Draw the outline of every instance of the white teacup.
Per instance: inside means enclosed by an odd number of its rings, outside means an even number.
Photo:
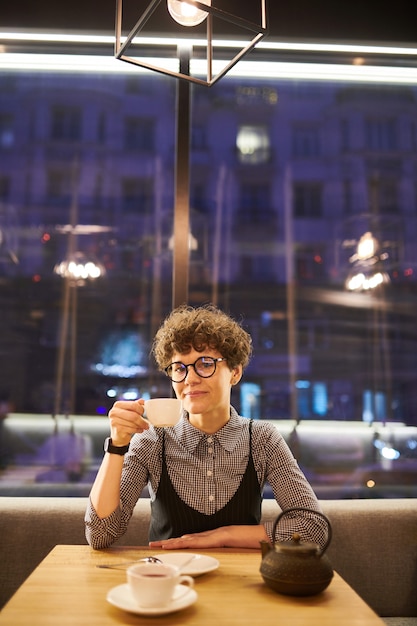
[[[145,401],[145,417],[155,426],[162,427],[175,425],[180,419],[182,410],[182,404],[180,400],[175,398],[154,398]]]
[[[187,586],[190,588],[194,586],[194,580],[191,576],[181,575],[179,568],[173,565],[153,563],[146,564],[138,564],[130,566],[127,570],[127,580],[133,596],[138,605],[142,607],[153,608],[162,607],[168,605],[172,599],[177,585]],[[188,593],[185,589],[183,593]]]

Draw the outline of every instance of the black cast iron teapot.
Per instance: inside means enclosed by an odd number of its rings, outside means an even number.
[[[321,513],[302,507],[285,510],[279,515],[274,523],[273,532],[274,538],[278,523],[284,516],[297,511],[305,511],[323,518],[328,526],[328,540],[321,551],[318,544],[302,542],[298,533],[294,533],[291,541],[271,544],[265,541],[261,542],[262,556],[260,571],[265,583],[273,590],[284,595],[305,596],[318,594],[328,586],[333,576],[333,570],[329,559],[324,554],[330,543],[332,535],[331,525],[327,517]]]

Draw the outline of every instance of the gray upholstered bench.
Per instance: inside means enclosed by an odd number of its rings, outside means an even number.
[[[383,500],[357,500],[321,501],[322,507],[332,524],[333,537],[328,553],[334,568],[390,626],[417,626],[417,499],[387,499]],[[1,497],[0,502],[0,607],[6,602],[31,572],[56,544],[85,544],[83,519],[86,506],[86,498],[33,498]],[[126,535],[117,542],[121,545],[146,545],[150,511],[149,499],[142,498],[138,503]],[[263,519],[275,519],[280,510],[273,500],[265,500],[263,506]]]

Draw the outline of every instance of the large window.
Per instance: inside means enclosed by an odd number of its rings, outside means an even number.
[[[343,80],[339,63],[337,80],[279,75],[282,59],[271,52],[272,69],[249,76],[227,75],[211,88],[193,85],[190,158],[190,242],[189,301],[192,306],[212,301],[243,321],[253,337],[254,355],[238,391],[234,389],[233,404],[247,417],[272,420],[287,439],[320,497],[417,496],[417,186],[417,84]],[[170,394],[169,380],[158,373],[148,354],[155,329],[172,307],[176,100],[174,79],[149,72],[56,69],[52,73],[35,58],[30,69],[10,67],[0,77],[0,376],[0,493],[87,494],[101,457],[103,440],[108,431],[107,413],[115,399]],[[360,477],[374,470],[380,482],[372,490]],[[79,274],[68,283],[61,277],[71,262]],[[70,444],[73,454],[63,454]]]

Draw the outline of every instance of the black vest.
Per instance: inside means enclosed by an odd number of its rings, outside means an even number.
[[[178,496],[172,484],[167,471],[165,456],[165,433],[163,432],[161,476],[155,499],[151,504],[151,521],[149,533],[149,541],[179,537],[185,534],[201,532],[215,529],[222,526],[235,525],[256,525],[260,524],[262,496],[252,457],[252,419],[249,428],[250,437],[249,442],[249,457],[245,473],[237,490],[231,499],[223,508],[211,515],[203,514],[189,506]]]

